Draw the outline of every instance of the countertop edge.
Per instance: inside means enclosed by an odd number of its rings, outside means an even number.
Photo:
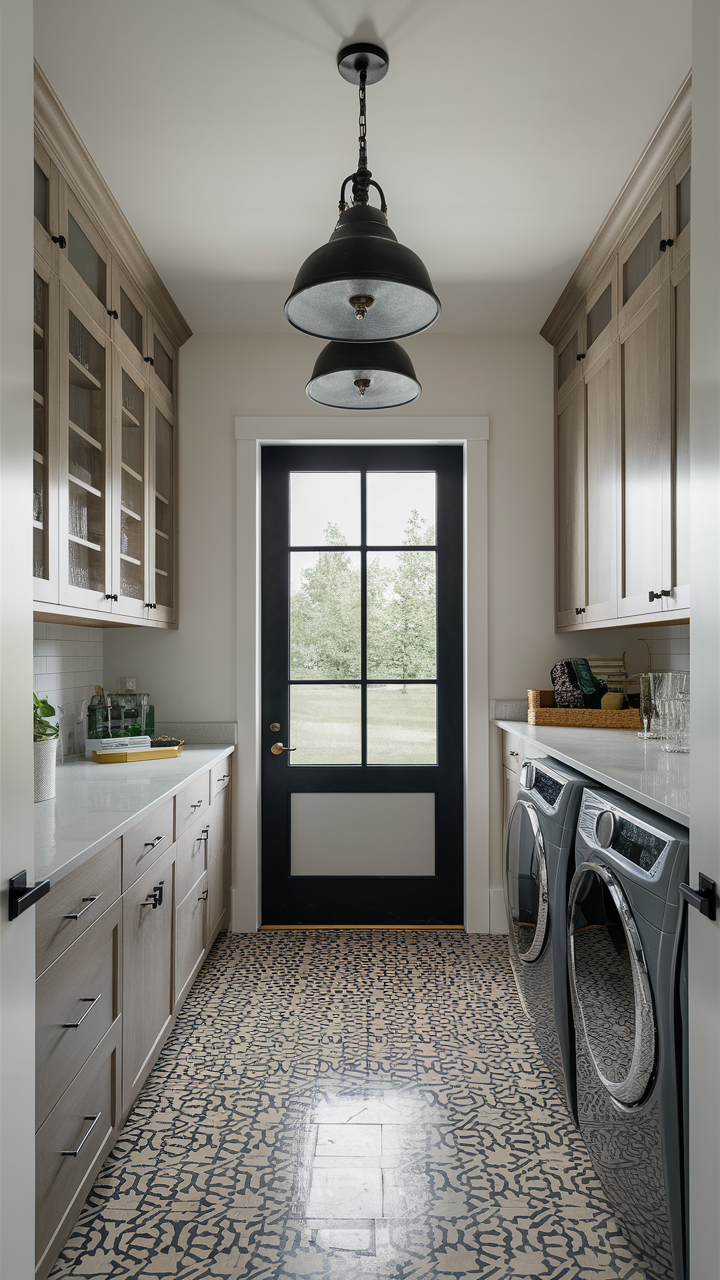
[[[215,749],[215,754],[190,774],[142,808],[131,814],[106,834],[93,842],[60,866],[44,875],[36,866],[36,875],[48,880],[52,888],[70,873],[88,861],[97,853],[106,848],[141,820],[143,816],[175,794],[189,783],[209,770],[221,760],[233,754],[237,750],[236,745],[192,744],[209,751]]]
[[[593,780],[662,815],[685,827],[689,827],[690,815],[674,808],[613,776],[587,764],[584,760],[542,740],[539,734],[541,727],[529,725],[523,721],[510,721],[493,719],[491,723],[497,727],[541,748],[549,755],[585,774]],[[627,730],[607,730],[589,729],[590,733],[627,733]]]

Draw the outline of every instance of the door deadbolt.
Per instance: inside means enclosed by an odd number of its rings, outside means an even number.
[[[293,751],[297,749],[285,746],[280,742],[277,742],[273,743],[270,749],[273,754],[277,755],[281,755],[283,751]]]
[[[281,728],[280,724],[276,722],[270,723],[270,731],[274,733],[280,732]]]

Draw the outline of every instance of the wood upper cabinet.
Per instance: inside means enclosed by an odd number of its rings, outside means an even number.
[[[584,386],[581,380],[558,412],[556,434],[556,529],[557,547],[556,570],[557,605],[557,625],[561,628],[581,622],[586,602],[585,490],[586,480]]]
[[[691,197],[691,149],[688,145],[673,168],[668,179],[669,186],[668,197],[671,231],[674,241],[672,252],[672,263],[675,268],[689,251],[690,245]]]
[[[171,846],[123,895],[123,1111],[127,1108],[141,1086],[147,1067],[171,1020],[174,1007],[174,966],[173,943],[175,904],[174,882],[175,868],[175,846]]]
[[[586,445],[586,547],[587,581],[586,604],[582,621],[586,624],[617,618],[617,578],[616,555],[618,520],[618,383],[617,350],[614,343],[586,370],[585,381]]]
[[[33,546],[36,616],[44,620],[100,622],[110,615],[120,625],[177,627],[177,449],[178,349],[191,333],[136,239],[38,67],[35,71],[36,113],[34,210],[35,268],[35,350]]]
[[[663,599],[664,612],[688,611],[690,600],[690,324],[690,262],[687,254],[672,274],[670,282],[670,297],[672,342],[673,352],[671,495],[670,494],[671,563],[669,584],[672,595]]]
[[[558,404],[563,403],[582,379],[583,371],[582,366],[585,355],[585,324],[584,309],[580,309],[555,346],[555,355],[554,364],[556,397]]]

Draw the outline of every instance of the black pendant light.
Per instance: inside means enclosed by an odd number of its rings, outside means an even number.
[[[313,252],[301,266],[292,291],[285,304],[285,316],[299,330],[315,336],[347,342],[385,342],[415,334],[429,327],[438,318],[441,308],[425,266],[416,253],[399,243],[388,225],[386,199],[367,166],[366,133],[366,85],[380,80],[388,70],[388,54],[377,45],[357,43],[346,46],[338,53],[338,68],[343,78],[359,85],[360,105],[359,161],[357,170],[341,184],[338,221],[328,243]],[[381,200],[380,210],[369,204],[370,187],[376,188]],[[345,203],[347,184],[352,183],[352,204]]]
[[[320,353],[305,392],[316,403],[343,409],[366,410],[395,407],[412,402],[420,396],[422,388],[418,381],[410,358],[401,346],[394,342],[369,343],[341,342],[329,342]]]

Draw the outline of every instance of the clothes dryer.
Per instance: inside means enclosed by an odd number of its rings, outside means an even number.
[[[684,1280],[686,1275],[685,1182],[686,1083],[682,1066],[686,1039],[687,983],[684,914],[679,884],[688,877],[688,830],[610,791],[589,787],[584,793],[578,821],[574,872],[568,904],[568,959],[576,1041],[578,1119],[591,1160],[648,1280]]]
[[[576,820],[584,788],[590,781],[568,766],[553,759],[545,758],[523,763],[517,799],[509,819],[505,853],[504,884],[511,962],[518,991],[541,1053],[573,1117],[576,1121],[574,1038],[571,1021],[566,952],[566,918],[569,883],[574,868],[573,857]]]

